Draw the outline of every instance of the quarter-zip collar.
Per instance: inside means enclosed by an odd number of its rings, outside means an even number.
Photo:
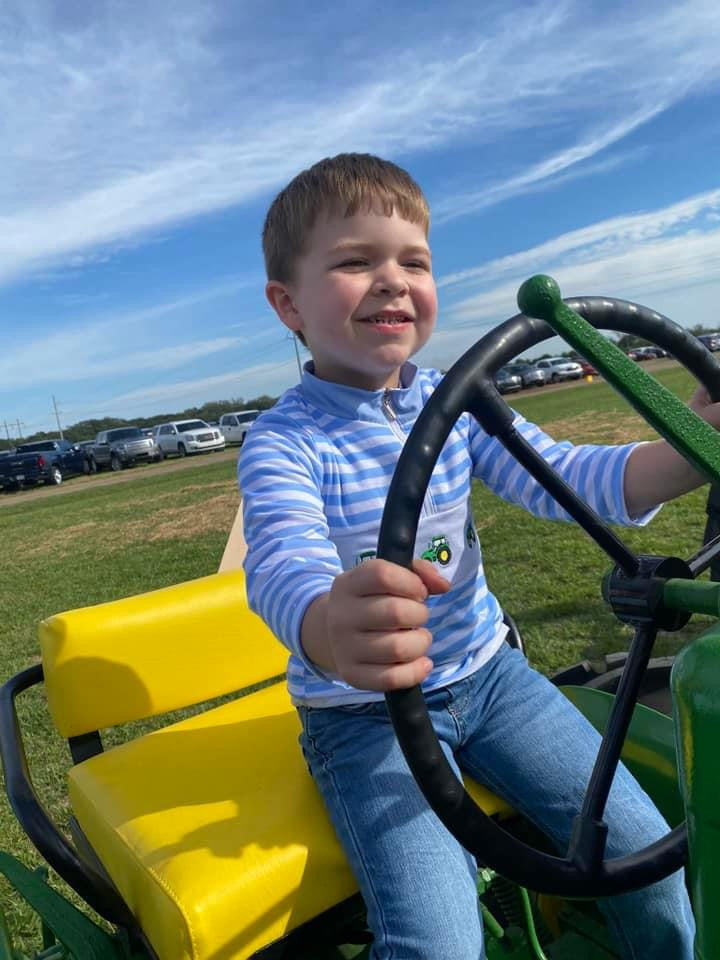
[[[387,404],[389,403],[399,423],[411,425],[417,417],[422,407],[422,398],[416,365],[406,361],[400,371],[400,388],[368,391],[323,380],[315,376],[312,360],[305,364],[302,379],[298,389],[307,402],[326,413],[339,418],[388,424]]]

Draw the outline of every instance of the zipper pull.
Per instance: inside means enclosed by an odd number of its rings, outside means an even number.
[[[392,422],[397,420],[397,416],[392,406],[390,395],[390,389],[385,388],[382,402],[385,414]]]

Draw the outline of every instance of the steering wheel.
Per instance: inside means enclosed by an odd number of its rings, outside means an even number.
[[[601,372],[666,439],[707,476],[720,478],[720,447],[714,430],[645,372],[597,329],[605,329],[638,335],[664,348],[706,386],[713,400],[720,400],[720,367],[706,347],[682,327],[651,309],[625,301],[600,297],[562,300],[554,280],[540,276],[525,282],[517,297],[522,312],[503,323],[478,341],[451,368],[427,402],[407,440],[393,476],[380,528],[377,557],[411,567],[420,512],[433,469],[455,421],[465,411],[474,416],[489,435],[494,435],[616,563],[614,572],[605,580],[604,593],[619,617],[636,628],[610,718],[565,857],[555,856],[531,847],[509,833],[476,806],[447,762],[434,731],[420,686],[386,693],[386,701],[395,730],[411,771],[432,808],[448,829],[477,859],[516,883],[552,895],[595,898],[616,895],[659,881],[687,862],[687,830],[684,822],[649,847],[620,858],[604,859],[607,829],[602,816],[657,629],[679,629],[690,617],[662,603],[663,578],[692,579],[703,570],[719,547],[702,550],[688,561],[672,557],[637,557],[513,428],[514,415],[495,387],[494,373],[513,358],[556,334],[562,335]]]

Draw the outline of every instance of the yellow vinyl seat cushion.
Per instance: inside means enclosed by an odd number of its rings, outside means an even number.
[[[69,774],[70,801],[77,820],[162,960],[241,960],[357,891],[356,884],[306,767],[297,741],[300,724],[283,682],[146,735],[79,764]],[[481,787],[468,785],[487,813],[502,812],[503,803]]]

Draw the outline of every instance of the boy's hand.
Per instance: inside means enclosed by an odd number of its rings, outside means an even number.
[[[705,386],[700,385],[696,390],[688,404],[689,407],[703,419],[716,429],[720,429],[720,403],[713,402]]]
[[[433,663],[426,655],[433,638],[424,625],[429,617],[425,601],[429,594],[445,593],[451,585],[425,560],[414,561],[413,570],[376,558],[336,577],[327,602],[327,637],[336,672],[345,682],[362,689],[381,691],[411,687],[422,682],[432,669]]]

